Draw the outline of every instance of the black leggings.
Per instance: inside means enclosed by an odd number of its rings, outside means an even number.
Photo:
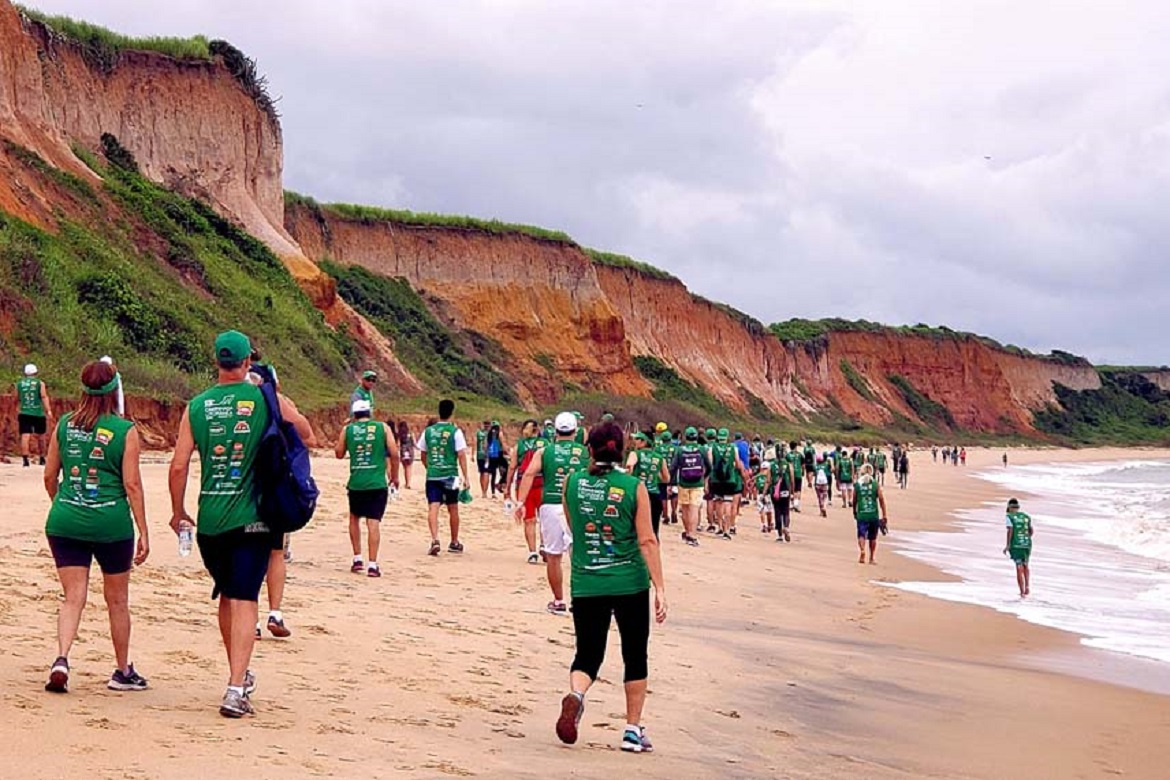
[[[774,504],[776,512],[775,524],[778,532],[782,535],[784,530],[790,528],[790,508],[791,500],[789,496],[784,498],[778,498],[774,499]]]
[[[648,676],[647,652],[650,629],[650,608],[649,589],[634,594],[618,596],[573,597],[572,611],[576,640],[576,654],[570,670],[583,672],[595,681],[605,656],[611,614],[617,622],[625,671],[624,682],[644,681]]]
[[[658,538],[660,524],[663,513],[663,501],[658,492],[650,495],[651,516],[654,533]]]

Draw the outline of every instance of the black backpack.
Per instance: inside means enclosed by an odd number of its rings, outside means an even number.
[[[300,530],[312,519],[320,493],[311,474],[310,453],[292,423],[283,419],[273,373],[267,365],[253,365],[251,371],[264,380],[259,388],[264,397],[269,414],[268,423],[261,436],[256,459],[256,482],[260,496],[259,507],[260,519],[274,532],[283,534]]]
[[[728,445],[717,445],[714,449],[714,457],[713,472],[715,481],[722,483],[729,483],[734,481],[734,472],[732,462],[733,454],[729,454],[728,449]]]

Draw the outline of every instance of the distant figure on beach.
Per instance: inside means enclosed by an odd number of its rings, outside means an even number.
[[[960,450],[960,459],[961,465],[966,466],[967,453],[965,447]]]
[[[52,404],[45,383],[38,377],[38,367],[31,363],[24,367],[24,377],[15,384],[18,401],[18,428],[23,464],[26,468],[30,466],[31,451],[30,445],[32,438],[36,439],[40,466],[46,464],[46,432],[53,422]]]
[[[866,563],[866,547],[868,543],[868,564],[875,564],[875,558],[878,533],[886,533],[887,522],[884,495],[880,486],[873,477],[873,466],[865,463],[854,491],[854,497],[852,505],[853,513],[857,526],[859,555],[859,563]]]
[[[1013,498],[1008,501],[1005,525],[1006,529],[1006,545],[1003,552],[1012,559],[1016,567],[1017,582],[1021,598],[1030,595],[1030,559],[1034,529],[1029,515],[1020,511],[1020,505],[1017,499]]]
[[[909,461],[908,450],[902,450],[898,462],[898,475],[900,488],[905,489],[908,487]]]
[[[619,426],[605,422],[591,430],[588,445],[590,460],[588,471],[573,472],[564,483],[563,508],[573,536],[571,565],[572,611],[576,648],[570,671],[570,692],[564,696],[556,726],[557,737],[566,744],[576,743],[586,695],[598,675],[604,659],[611,621],[616,619],[624,665],[625,715],[626,723],[620,745],[622,751],[640,753],[654,750],[641,721],[647,693],[648,663],[648,642],[651,626],[651,604],[658,624],[667,618],[667,606],[658,541],[653,532],[648,491],[638,479],[619,470],[623,454],[624,436]]]
[[[1006,468],[1008,465],[1008,454],[1005,452],[1002,457],[1003,466]]]

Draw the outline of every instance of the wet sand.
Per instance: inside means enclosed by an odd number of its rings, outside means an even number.
[[[616,750],[624,719],[616,631],[601,679],[589,696],[578,746],[560,746],[552,730],[572,654],[571,620],[547,615],[543,568],[526,565],[522,535],[498,502],[476,500],[465,512],[465,555],[430,558],[420,486],[392,505],[383,531],[382,580],[350,574],[343,463],[328,457],[314,461],[324,495],[317,519],[295,538],[284,610],[293,638],[260,642],[254,663],[259,679],[254,719],[227,722],[216,711],[227,675],[206,578],[196,556],[180,560],[170,531],[165,462],[155,455],[145,467],[153,556],[132,578],[133,660],[152,685],[150,692],[116,694],[104,688],[113,663],[97,577],[74,652],[71,694],[47,695],[41,688],[55,652],[55,613],[59,589],[42,531],[48,504],[37,468],[0,465],[0,488],[7,507],[0,520],[0,631],[5,717],[0,719],[0,756],[6,777],[57,778],[82,769],[87,778],[365,777],[612,778],[628,771],[655,778],[1159,778],[1167,776],[1170,699],[1135,687],[1161,670],[1080,646],[1075,637],[980,608],[942,602],[884,587],[876,581],[938,578],[939,572],[880,548],[878,566],[858,566],[852,521],[838,503],[824,520],[807,511],[794,517],[794,544],[783,545],[760,533],[753,509],[747,507],[734,542],[704,538],[696,551],[681,544],[672,525],[663,537],[670,619],[652,636],[650,690],[645,722],[657,749],[653,755],[629,756]],[[966,469],[930,463],[929,453],[916,453],[908,492],[887,485],[892,531],[945,527],[950,510],[1000,498],[994,485],[970,477],[973,470],[998,464],[999,452],[971,451]],[[1133,456],[1120,451],[1012,452],[1012,463]],[[1035,588],[1043,588],[1043,548],[1036,555]],[[1015,588],[1011,568],[1004,568],[1004,588]]]

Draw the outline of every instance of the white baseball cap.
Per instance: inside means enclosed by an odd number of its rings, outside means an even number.
[[[100,358],[100,362],[104,363],[108,365],[113,365],[113,360],[111,356],[105,355]]]
[[[35,376],[38,372],[37,365],[30,363],[25,365],[24,370],[24,376]]]
[[[572,433],[577,430],[578,425],[576,416],[571,412],[561,412],[556,416],[554,424],[556,432],[564,434]]]
[[[361,413],[367,414],[371,412],[371,404],[368,400],[360,399],[353,402],[351,410],[354,415]]]

